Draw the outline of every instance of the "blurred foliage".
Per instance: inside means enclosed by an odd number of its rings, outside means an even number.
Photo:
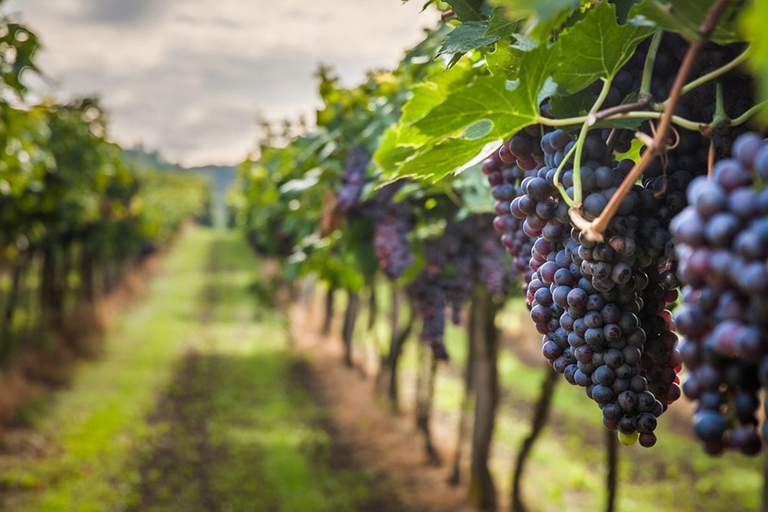
[[[343,215],[336,209],[336,196],[341,186],[347,154],[355,148],[363,148],[371,157],[381,145],[388,144],[391,129],[404,114],[403,106],[413,95],[412,90],[428,76],[445,68],[438,55],[440,43],[449,30],[446,26],[427,32],[423,41],[405,54],[397,68],[391,71],[371,71],[364,82],[356,87],[344,88],[329,68],[320,68],[317,74],[319,94],[324,105],[318,110],[315,128],[283,141],[276,141],[271,129],[260,145],[258,155],[243,162],[239,171],[240,193],[232,201],[251,244],[260,254],[278,258],[288,279],[312,272],[331,286],[358,290],[373,279],[379,265],[373,253],[373,226],[371,220],[355,211]],[[417,264],[402,278],[405,282],[415,275],[423,259],[420,255],[424,240],[439,234],[447,219],[477,211],[487,210],[492,203],[487,188],[477,176],[457,176],[439,183],[404,183],[395,197],[396,202],[407,198],[415,223],[411,236]],[[368,165],[360,203],[364,208],[390,180],[380,162],[373,160]]]

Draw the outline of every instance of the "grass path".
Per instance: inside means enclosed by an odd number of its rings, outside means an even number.
[[[251,288],[259,283],[260,266],[238,234],[195,229],[185,234],[165,259],[161,276],[156,279],[149,294],[126,312],[110,332],[104,358],[80,366],[71,390],[55,395],[55,402],[29,434],[45,446],[32,458],[25,452],[0,456],[0,509],[19,511],[278,511],[358,511],[370,497],[371,473],[354,469],[333,467],[333,442],[323,424],[327,419],[302,386],[302,362],[289,348],[285,316],[255,302]]]

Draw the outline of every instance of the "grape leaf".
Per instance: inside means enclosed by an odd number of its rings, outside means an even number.
[[[646,25],[650,22],[661,28],[679,33],[683,37],[692,42],[698,40],[698,28],[704,20],[709,10],[716,0],[667,0],[663,2],[656,0],[644,0],[630,9],[628,23],[636,25]],[[737,30],[736,21],[739,8],[738,2],[732,2],[725,9],[712,36],[712,40],[720,44],[725,44],[742,41]]]
[[[582,116],[587,114],[595,102],[595,95],[586,88],[572,95],[562,96],[554,96],[550,98],[550,109],[549,113],[555,118],[559,119]]]
[[[495,46],[493,52],[488,52],[485,54],[486,64],[491,75],[512,76],[518,66],[520,59],[520,52],[514,51],[509,44],[499,41]]]
[[[500,39],[506,39],[511,37],[520,30],[520,24],[519,20],[511,20],[504,16],[502,10],[497,8],[493,12],[493,14],[489,21],[489,26],[485,36],[495,36]]]
[[[476,141],[471,141],[463,139],[451,139],[433,147],[430,151],[422,153],[411,159],[404,162],[398,169],[394,177],[413,177],[419,179],[427,179],[433,181],[437,181],[454,172],[473,160],[486,157],[492,152],[493,148],[498,148],[502,141],[498,140],[496,144],[484,145],[478,145]]]
[[[422,118],[431,110],[442,103],[452,92],[463,89],[468,81],[476,72],[471,63],[464,60],[457,65],[430,77],[423,82],[412,87],[410,91],[412,95],[402,110],[401,124],[411,124]]]
[[[504,76],[480,76],[470,86],[450,95],[447,99],[414,125],[425,134],[437,139],[457,136],[469,126],[483,119],[489,120],[495,125],[487,137],[504,137],[531,123],[538,118],[541,91],[549,77],[553,52],[549,52],[546,47],[541,47],[529,52],[523,52],[519,63],[520,77],[510,83]]]
[[[416,151],[406,161],[402,161],[392,175],[434,178],[448,174],[467,163],[465,159],[478,155],[486,144],[505,139],[517,131],[538,121],[540,103],[553,94],[564,91],[572,93],[583,89],[599,77],[612,77],[630,57],[637,44],[653,31],[650,27],[617,24],[615,6],[606,3],[589,10],[552,45],[537,42],[533,39],[515,36],[515,46],[498,44],[495,52],[485,55],[493,76],[479,76],[469,83],[454,79],[448,82],[452,89],[449,93],[444,86],[436,91],[444,96],[445,100],[414,98],[414,107],[419,106],[418,117],[408,113],[408,125],[415,129],[411,134],[401,133],[396,145],[406,145]],[[381,155],[391,165],[398,157]],[[433,108],[425,113],[426,108],[435,104]]]
[[[591,10],[554,44],[557,48],[559,68],[554,75],[554,80],[570,93],[583,89],[599,78],[613,77],[618,70],[629,60],[638,44],[654,32],[651,28],[634,25],[619,25],[616,18],[616,7],[606,2],[600,4]]]
[[[486,35],[489,25],[489,21],[468,21],[463,23],[449,33],[439,51],[437,55],[444,54],[462,54],[485,46],[493,43],[497,41],[499,37]]]
[[[373,156],[373,160],[385,171],[396,168],[397,164],[406,160],[415,154],[415,150],[413,146],[419,139],[419,134],[411,133],[403,137],[403,132],[416,131],[412,128],[397,125],[391,127],[386,131],[381,139],[381,143]]]
[[[447,2],[459,19],[465,22],[467,21],[480,20],[482,19],[481,11],[483,4],[483,0],[447,0]]]
[[[428,82],[418,84],[411,89],[412,95],[411,99],[403,106],[402,112],[401,123],[408,124],[415,122],[422,118],[434,108],[444,101],[445,95],[440,93],[436,85]]]
[[[503,139],[522,128],[538,120],[541,93],[549,80],[552,54],[544,46],[528,52],[520,52],[520,69],[524,71],[517,80],[509,81],[503,76],[480,76],[472,84],[449,95],[445,101],[412,125],[421,134],[427,136],[428,142],[403,140],[401,144],[411,141],[418,152],[402,163],[393,173],[390,168],[390,176],[438,179],[456,171],[474,158],[487,156],[493,148],[497,148]],[[382,159],[393,161],[386,155],[382,155]]]

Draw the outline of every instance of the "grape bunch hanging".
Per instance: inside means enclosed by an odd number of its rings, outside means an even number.
[[[743,117],[753,105],[752,79],[731,64],[745,51],[743,45],[718,46],[708,43],[691,71],[690,79],[717,76],[685,91],[675,106],[675,114],[702,124],[700,131],[678,126],[671,130],[666,150],[645,167],[637,180],[626,183],[638,160],[623,158],[636,138],[646,145],[639,153],[645,154],[659,124],[653,119],[640,121],[635,129],[614,126],[570,131],[534,124],[515,134],[482,165],[495,201],[494,227],[522,278],[531,318],[542,338],[542,354],[569,383],[581,387],[601,410],[603,423],[627,444],[655,445],[658,419],[680,396],[683,362],[690,372],[682,390],[698,403],[693,427],[710,454],[732,447],[750,455],[761,451],[757,414],[761,386],[768,385],[768,207],[768,194],[760,189],[768,177],[768,150],[761,134],[748,133],[742,124],[716,121]],[[588,89],[606,112],[637,99],[645,73],[652,72],[646,104],[661,104],[668,98],[688,47],[677,35],[666,34],[657,41],[645,40],[604,92],[601,82]],[[597,237],[582,228],[604,218],[609,219]],[[541,115],[548,116],[552,108],[545,102]],[[682,297],[682,304],[674,318],[671,311]],[[645,65],[650,52],[654,58],[650,67]],[[678,332],[685,337],[679,351]]]

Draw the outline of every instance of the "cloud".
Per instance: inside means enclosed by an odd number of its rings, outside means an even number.
[[[145,22],[152,19],[162,9],[167,9],[169,0],[83,0],[86,14],[84,19],[100,22],[114,24],[132,24],[138,22]]]
[[[253,146],[257,130],[257,113],[271,120],[310,118],[319,104],[313,73],[321,62],[331,66],[345,84],[352,85],[363,79],[367,70],[395,66],[405,49],[422,38],[421,27],[433,24],[438,16],[418,13],[422,2],[410,2],[404,6],[397,0],[329,0],[309,3],[304,0],[184,0],[6,0],[3,11],[21,13],[39,33],[46,48],[39,56],[42,69],[55,80],[37,90],[51,92],[64,99],[98,92],[111,117],[111,135],[122,144],[144,143],[146,147],[158,148],[169,158],[191,164],[240,161]]]

